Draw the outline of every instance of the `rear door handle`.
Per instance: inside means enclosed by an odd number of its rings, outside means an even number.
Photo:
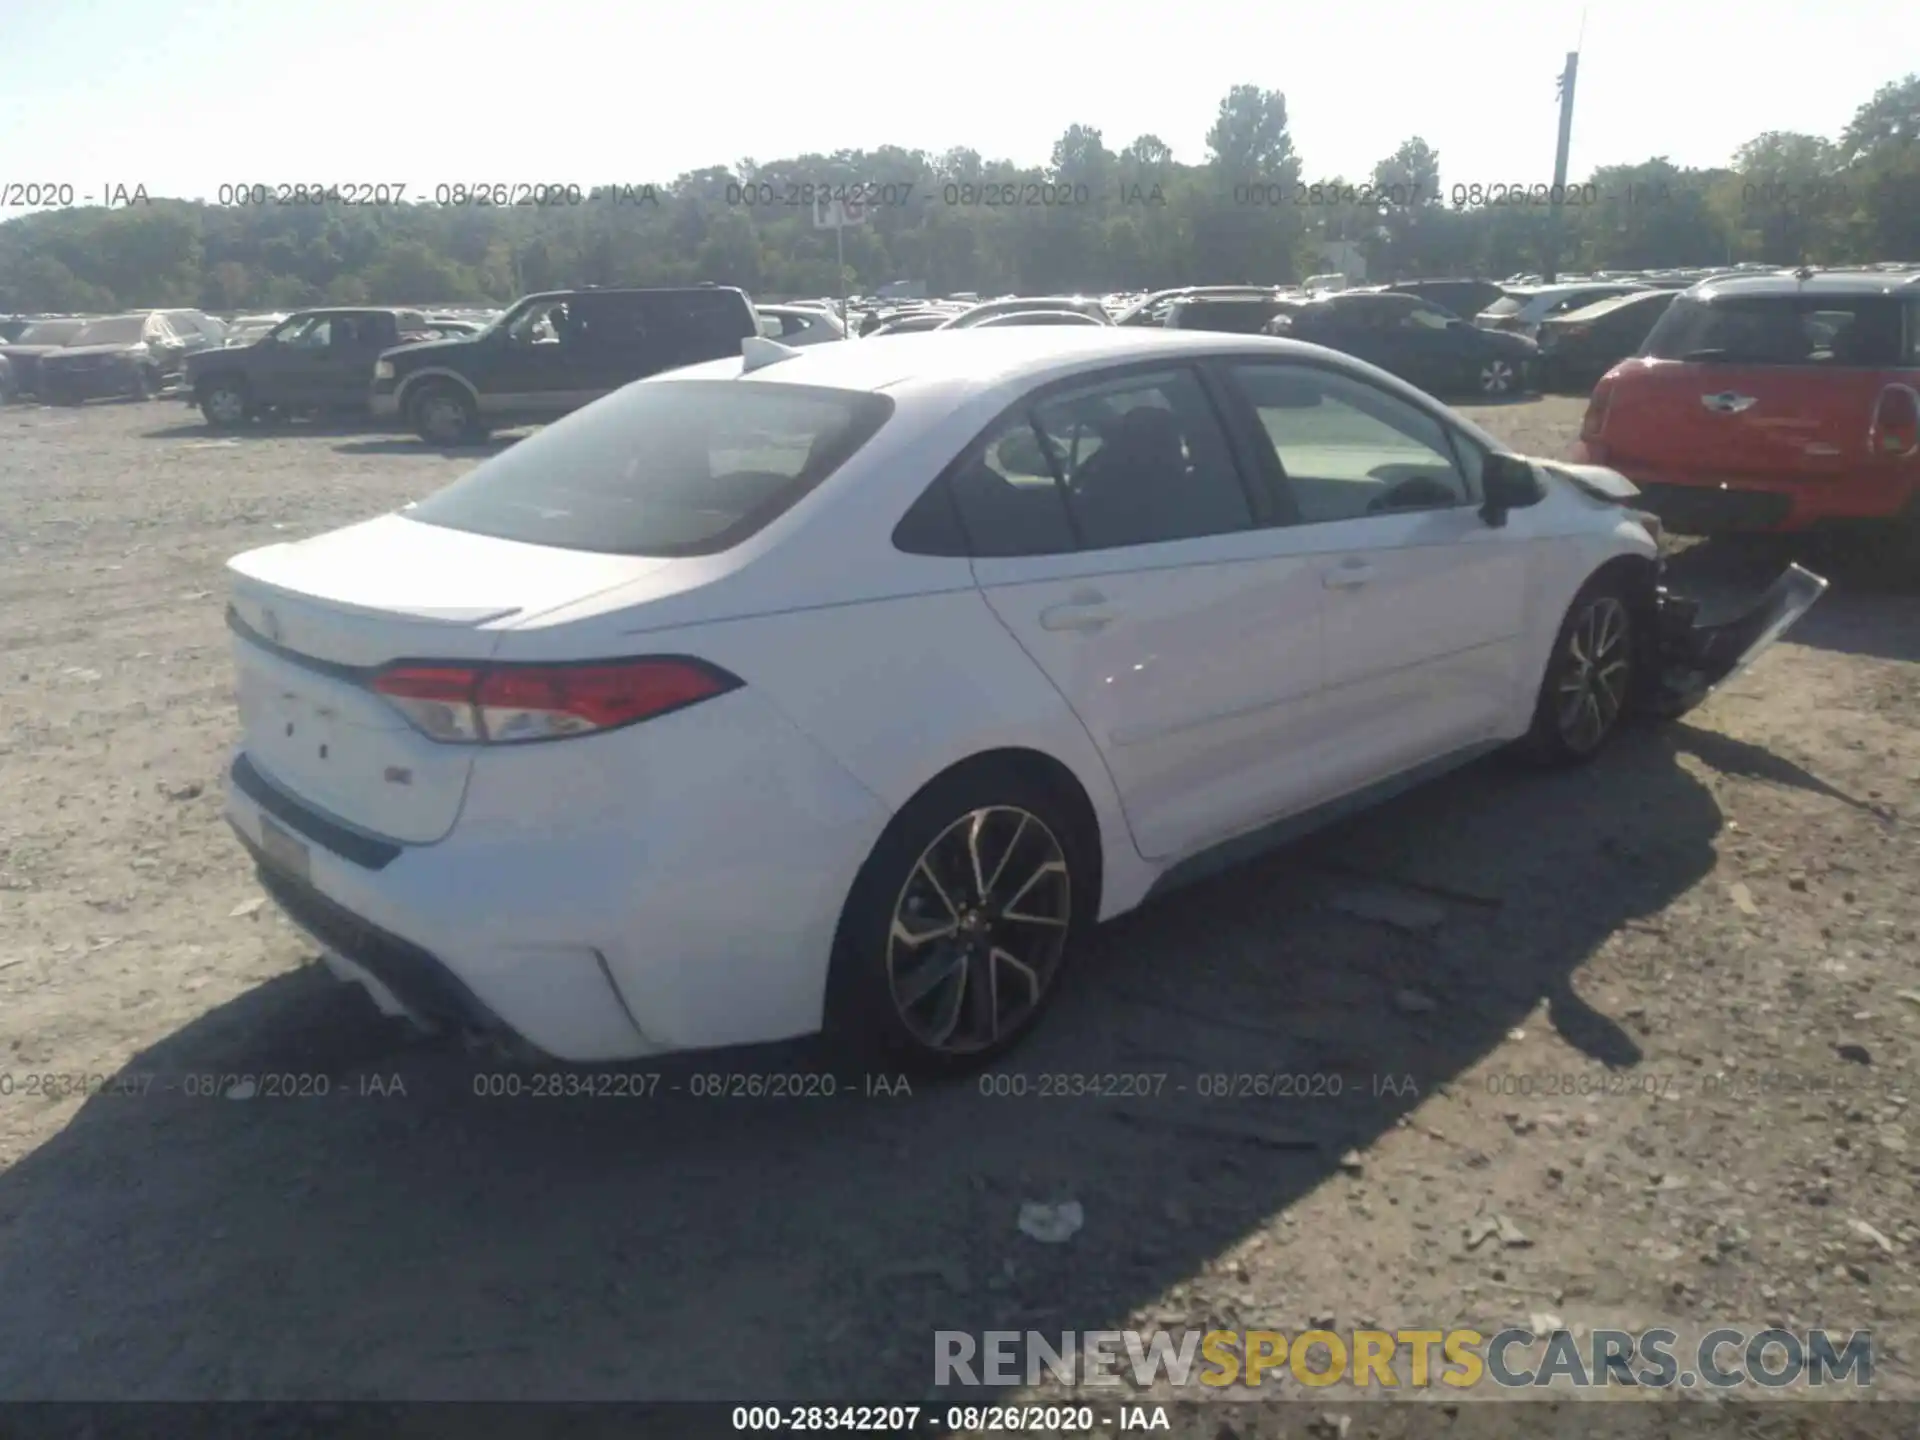
[[[1348,561],[1323,574],[1323,585],[1329,589],[1353,589],[1366,585],[1374,575],[1374,567],[1365,561]]]
[[[1042,628],[1048,631],[1097,631],[1110,623],[1117,617],[1118,611],[1102,599],[1070,602],[1041,611],[1039,619]]]

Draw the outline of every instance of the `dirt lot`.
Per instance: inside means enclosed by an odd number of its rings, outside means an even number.
[[[991,1099],[972,1084],[887,1098],[695,1100],[669,1089],[693,1074],[807,1062],[806,1054],[700,1057],[648,1099],[477,1099],[473,1077],[500,1068],[381,1021],[259,896],[219,810],[233,731],[220,562],[238,550],[331,527],[424,494],[474,462],[382,436],[312,430],[215,440],[182,405],[0,409],[0,1395],[19,1397],[920,1397],[930,1384],[934,1329],[1230,1325],[1496,1328],[1550,1314],[1571,1327],[1871,1327],[1880,1392],[1920,1390],[1920,1131],[1911,1112],[1919,1044],[1920,599],[1838,579],[1793,639],[1682,725],[1634,732],[1595,768],[1545,777],[1489,761],[1309,843],[1170,897],[1108,928],[1014,1073],[1030,1093]],[[1564,453],[1580,404],[1551,399],[1477,414],[1539,453]],[[1037,1097],[1041,1075],[1164,1075],[1157,1102]],[[1038,1244],[1015,1228],[1022,1201],[1080,1200],[1086,1225],[1063,1245]],[[1310,1076],[1314,1097],[1202,1098],[1203,1076]],[[229,1075],[327,1076],[328,1098],[223,1098]],[[1685,558],[1717,587],[1762,578],[1777,557],[1703,547]],[[35,1079],[120,1073],[119,1093],[46,1097]],[[1392,924],[1348,914],[1364,887],[1391,884]]]

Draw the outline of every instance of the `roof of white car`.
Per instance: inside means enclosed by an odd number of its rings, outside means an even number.
[[[1238,337],[1209,332],[1099,326],[1008,326],[882,336],[808,348],[741,377],[741,360],[733,357],[675,371],[659,380],[731,378],[872,392],[963,385],[980,390],[1019,379],[1040,384],[1055,373],[1070,374],[1091,362],[1180,357],[1233,350],[1304,353],[1316,348],[1271,337]]]

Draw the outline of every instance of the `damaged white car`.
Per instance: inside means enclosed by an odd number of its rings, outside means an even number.
[[[1079,936],[1195,868],[1380,797],[1504,744],[1559,763],[1589,760],[1635,710],[1683,711],[1805,613],[1826,583],[1795,567],[1742,619],[1708,630],[1663,589],[1657,526],[1613,471],[1524,459],[1418,390],[1347,356],[1279,339],[1116,327],[1011,327],[794,350],[756,337],[742,355],[626,386],[396,514],[234,559],[231,609],[245,741],[233,764],[228,812],[271,894],[382,1007],[437,1024],[503,1032],[554,1057],[593,1062],[831,1031],[838,1044],[936,1071],[980,1064],[1013,1044],[1046,1008]]]

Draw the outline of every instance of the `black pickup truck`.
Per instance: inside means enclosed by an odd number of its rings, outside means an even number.
[[[423,311],[378,307],[337,307],[297,311],[254,343],[205,351],[188,357],[181,397],[198,406],[211,426],[224,429],[239,426],[260,415],[367,411],[376,362],[384,351],[443,333]]]
[[[635,380],[685,365],[741,354],[741,340],[760,334],[760,321],[744,291],[710,284],[683,288],[592,288],[527,295],[471,339],[407,346],[381,357],[373,373],[372,406],[375,419],[397,421],[435,445],[472,442],[493,428],[552,421]]]

